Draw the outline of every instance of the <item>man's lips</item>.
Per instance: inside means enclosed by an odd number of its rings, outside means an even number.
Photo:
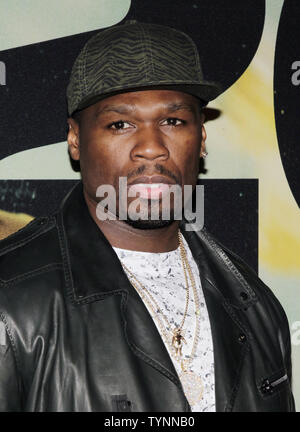
[[[170,178],[163,176],[159,175],[155,175],[153,176],[142,176],[135,179],[128,184],[128,186],[130,186],[136,184],[158,184],[162,183],[169,184],[175,184],[174,180]]]
[[[130,190],[130,195],[146,199],[159,199],[163,194],[168,193],[171,186],[175,184],[173,180],[169,178],[162,176],[143,176],[137,178],[131,182],[128,186],[128,190]]]

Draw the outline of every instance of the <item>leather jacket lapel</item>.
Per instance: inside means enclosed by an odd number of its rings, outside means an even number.
[[[165,375],[179,387],[181,388],[181,384],[173,364],[159,333],[151,317],[136,291],[131,285],[128,288],[128,300],[124,307],[124,316],[126,323],[126,333],[128,337],[128,342],[135,354],[147,363]]]
[[[224,298],[222,299],[215,286],[210,283],[205,277],[201,277],[202,285],[210,319],[214,350],[215,378],[216,411],[232,411],[234,404],[235,398],[239,385],[241,377],[241,373],[245,357],[249,349],[248,331],[238,320],[232,307]]]
[[[238,390],[245,358],[249,350],[251,337],[246,325],[242,323],[236,311],[240,308],[251,307],[257,300],[255,294],[248,285],[249,296],[246,302],[238,295],[245,290],[240,280],[241,274],[235,269],[229,269],[233,264],[228,260],[226,265],[219,255],[218,247],[211,238],[207,239],[205,229],[201,233],[191,233],[183,231],[199,268],[201,281],[209,315],[212,334],[214,352],[216,408],[217,411],[232,411],[234,406],[235,398]],[[232,270],[236,270],[236,276]]]

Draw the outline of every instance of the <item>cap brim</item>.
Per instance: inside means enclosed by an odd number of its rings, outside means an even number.
[[[196,97],[200,100],[203,106],[205,106],[211,101],[217,97],[223,91],[220,85],[214,82],[204,82],[200,84],[187,84],[183,83],[173,84],[153,84],[145,86],[123,88],[118,90],[89,96],[83,100],[82,100],[77,109],[73,111],[70,115],[72,115],[76,112],[80,111],[108,97],[113,96],[117,94],[125,93],[137,91],[152,90],[168,90],[181,91]]]

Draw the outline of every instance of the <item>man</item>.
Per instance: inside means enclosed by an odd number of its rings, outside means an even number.
[[[2,411],[245,411],[294,411],[291,389],[290,338],[287,320],[282,308],[272,293],[238,257],[221,247],[205,230],[189,231],[185,220],[176,220],[178,205],[174,196],[169,202],[170,218],[164,219],[164,200],[174,185],[185,196],[185,184],[195,189],[198,175],[199,155],[204,157],[206,136],[201,108],[220,92],[216,85],[203,80],[198,54],[195,45],[184,33],[162,26],[129,22],[101,32],[88,41],[74,64],[67,93],[69,112],[69,153],[74,160],[80,162],[82,181],[65,199],[57,215],[36,220],[2,243],[0,270],[1,347],[0,368],[0,406]],[[116,208],[113,199],[99,193],[99,185],[116,192]],[[124,192],[119,185],[122,178],[128,182]]]

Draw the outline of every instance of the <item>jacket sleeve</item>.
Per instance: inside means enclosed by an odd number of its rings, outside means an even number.
[[[15,412],[21,410],[19,384],[19,379],[16,365],[16,361],[11,342],[4,322],[1,316],[0,323],[0,412]]]

